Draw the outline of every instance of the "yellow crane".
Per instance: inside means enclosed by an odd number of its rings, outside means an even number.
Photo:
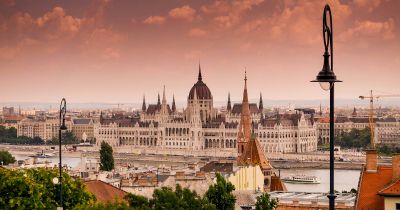
[[[370,143],[372,148],[375,148],[374,136],[375,132],[374,112],[374,100],[376,100],[380,98],[389,97],[400,97],[400,94],[395,94],[379,95],[375,95],[373,94],[373,90],[370,90],[370,95],[368,96],[359,96],[359,98],[363,100],[365,99],[369,99],[370,103],[369,115],[369,124],[371,135],[371,141]]]

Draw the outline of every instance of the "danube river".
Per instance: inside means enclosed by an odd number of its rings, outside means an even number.
[[[305,175],[316,176],[320,180],[320,184],[299,184],[285,183],[287,188],[289,191],[312,192],[329,192],[329,169],[305,169],[281,169],[280,172],[281,177],[292,175]],[[360,174],[360,170],[347,170],[335,169],[335,190],[342,192],[343,190],[350,191],[352,188],[357,189],[358,182]],[[69,167],[74,168],[78,166],[80,162],[80,157],[63,157],[63,164],[67,164]],[[41,159],[42,161],[46,160],[52,162],[54,165],[58,164],[58,156],[54,156],[46,159]],[[26,156],[28,155],[13,154],[17,160],[24,160],[30,157]]]

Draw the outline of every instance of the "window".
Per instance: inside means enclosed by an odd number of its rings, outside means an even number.
[[[396,203],[396,210],[400,210],[400,203]]]

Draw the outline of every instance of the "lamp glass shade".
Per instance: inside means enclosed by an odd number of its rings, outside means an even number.
[[[56,177],[55,176],[52,180],[53,184],[58,184],[59,183],[59,179]]]
[[[331,86],[330,82],[319,82],[321,88],[326,91],[330,90]]]

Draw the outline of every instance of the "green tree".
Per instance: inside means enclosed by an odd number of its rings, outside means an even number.
[[[5,165],[9,165],[7,164],[14,163],[16,161],[14,157],[7,151],[0,151],[0,164]]]
[[[55,209],[59,205],[59,185],[55,185],[52,181],[54,177],[59,177],[58,170],[38,168],[40,169],[20,169],[16,170],[0,169],[0,209]],[[69,175],[64,173],[63,176],[63,202],[65,209],[71,209],[77,205],[92,204],[95,200],[95,196],[85,190],[84,184],[79,179],[72,179]]]
[[[216,210],[216,206],[212,204],[206,199],[200,197],[196,192],[186,188],[182,189],[182,187],[178,184],[177,184],[174,192],[171,188],[165,187],[160,188],[162,189],[155,189],[153,193],[153,199],[150,200],[149,205],[152,209],[159,210],[165,209],[188,210]]]
[[[233,192],[235,188],[233,184],[229,181],[227,182],[221,174],[217,173],[216,175],[217,179],[217,183],[209,187],[209,188],[205,195],[208,200],[213,204],[215,205],[217,209],[222,210],[233,210],[235,205],[236,199],[234,195],[231,193]]]
[[[130,193],[126,195],[125,198],[128,202],[131,207],[136,207],[136,208],[144,210],[151,209],[150,207],[150,203],[148,199],[146,197]]]
[[[275,210],[277,208],[278,204],[278,199],[271,198],[269,194],[267,193],[263,193],[263,194],[257,197],[256,206],[256,210]]]
[[[109,171],[113,170],[114,169],[114,165],[113,150],[111,146],[107,143],[103,141],[101,144],[100,155],[100,170]]]
[[[79,205],[74,208],[74,210],[143,210],[145,209],[137,208],[133,208],[129,206],[128,205],[127,203],[123,202],[116,202],[112,203],[98,203],[87,205]]]

